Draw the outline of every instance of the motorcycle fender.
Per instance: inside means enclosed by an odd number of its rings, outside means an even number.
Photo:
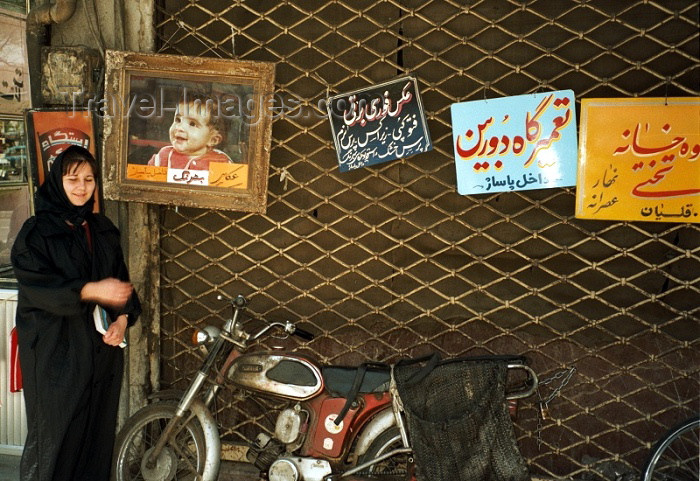
[[[216,481],[218,477],[220,465],[221,450],[220,439],[217,424],[208,408],[199,400],[194,400],[190,408],[197,418],[203,429],[205,440],[205,447],[206,451],[204,471],[202,475],[202,481]]]
[[[365,454],[373,441],[382,433],[396,424],[396,421],[393,410],[390,408],[382,411],[375,416],[362,430],[357,439],[356,449],[354,454],[358,456]]]
[[[162,400],[169,401],[174,400],[179,401],[184,396],[185,392],[181,390],[170,389],[168,390],[157,391],[148,395],[147,398],[150,402],[157,400]]]

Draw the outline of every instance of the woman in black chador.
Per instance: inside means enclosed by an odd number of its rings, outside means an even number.
[[[20,466],[20,481],[108,481],[110,469],[123,367],[123,350],[118,346],[123,339],[127,327],[135,322],[141,310],[139,300],[130,282],[120,245],[119,231],[107,217],[92,212],[97,178],[96,161],[88,150],[72,145],[58,156],[36,196],[36,215],[25,222],[13,246],[11,257],[19,288],[16,322],[28,425],[28,434]],[[96,304],[104,307],[113,322],[104,336],[96,330],[92,315]]]

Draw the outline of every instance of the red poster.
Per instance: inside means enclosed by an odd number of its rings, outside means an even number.
[[[31,143],[33,147],[31,154],[31,166],[34,180],[37,186],[42,184],[56,157],[71,145],[77,145],[86,148],[97,158],[96,143],[93,120],[91,112],[87,110],[29,110],[27,114],[27,122]],[[96,189],[95,196],[96,200],[95,211],[99,210],[98,193]]]

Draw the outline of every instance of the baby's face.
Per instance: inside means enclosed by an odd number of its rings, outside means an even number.
[[[169,130],[170,140],[172,145],[177,152],[192,156],[201,155],[215,147],[219,140],[219,135],[209,124],[209,115],[205,109],[196,109],[191,105],[187,106],[180,103],[178,111],[175,115],[174,120]]]

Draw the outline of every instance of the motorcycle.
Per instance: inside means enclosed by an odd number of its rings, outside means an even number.
[[[322,366],[309,357],[288,352],[270,351],[246,352],[250,344],[273,330],[309,341],[315,336],[288,321],[267,323],[255,333],[245,331],[242,318],[247,302],[241,295],[229,300],[233,313],[221,329],[210,325],[196,331],[192,339],[207,355],[184,395],[156,393],[150,397],[158,400],[144,407],[127,420],[115,443],[112,480],[121,481],[139,480],[152,481],[192,480],[211,481],[217,480],[221,458],[221,447],[218,426],[209,408],[222,388],[240,389],[248,395],[285,400],[286,404],[277,417],[273,435],[260,433],[247,451],[248,461],[256,466],[262,477],[271,481],[361,481],[386,476],[404,480],[415,480],[413,450],[391,366],[369,363],[356,367]],[[537,388],[537,375],[521,358],[514,358],[507,367],[521,383],[506,396],[512,416],[518,399],[530,396]]]

